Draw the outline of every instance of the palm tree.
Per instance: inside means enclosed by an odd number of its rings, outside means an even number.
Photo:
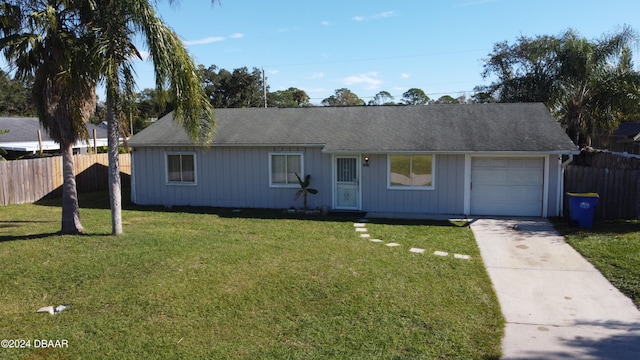
[[[495,45],[493,54],[487,59],[483,76],[497,75],[498,80],[490,85],[475,88],[485,101],[491,101],[493,96],[500,102],[544,102],[557,119],[566,127],[568,134],[577,145],[590,145],[591,137],[599,133],[609,133],[617,127],[618,123],[638,113],[640,101],[640,73],[633,68],[631,60],[631,49],[636,37],[636,33],[626,26],[621,31],[595,41],[589,41],[570,30],[559,36],[541,36],[534,38],[521,37],[516,44],[510,46],[505,42]]]
[[[33,93],[37,113],[41,123],[53,140],[60,144],[63,161],[62,234],[74,234],[84,231],[80,221],[72,153],[73,144],[79,140],[88,138],[85,125],[95,105],[95,71],[82,60],[92,45],[92,41],[78,21],[82,12],[87,11],[87,1],[26,0],[24,1],[4,1],[0,6],[0,46],[9,64],[14,67],[17,77],[25,79],[32,75],[34,80]]]
[[[596,42],[590,42],[570,31],[563,37],[557,56],[559,67],[549,106],[563,125],[567,127],[576,144],[591,145],[591,136],[600,133],[611,133],[625,116],[636,113],[640,99],[640,74],[634,70],[631,61],[630,45],[636,36],[627,28],[620,32]]]
[[[96,8],[85,21],[96,35],[98,45],[95,59],[101,72],[101,78],[106,84],[107,99],[109,178],[109,187],[112,215],[112,234],[122,234],[120,173],[118,155],[119,118],[122,114],[123,104],[133,98],[135,85],[132,62],[136,58],[143,59],[134,43],[136,36],[140,34],[148,46],[149,59],[153,62],[158,94],[168,93],[175,102],[175,119],[182,124],[193,140],[202,143],[208,143],[212,138],[215,121],[212,108],[197,74],[197,69],[178,36],[163,23],[148,0],[96,0]]]

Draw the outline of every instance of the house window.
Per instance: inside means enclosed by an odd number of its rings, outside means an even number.
[[[434,172],[434,155],[422,154],[398,154],[398,155],[388,155],[388,187],[391,189],[408,189],[425,190],[434,188],[433,176]]]
[[[270,153],[269,161],[270,163],[270,187],[297,187],[299,186],[297,178],[295,174],[297,173],[302,179],[303,175],[303,158],[302,153]]]
[[[185,153],[173,152],[166,154],[167,164],[167,184],[177,184],[196,185],[196,174],[195,153]]]

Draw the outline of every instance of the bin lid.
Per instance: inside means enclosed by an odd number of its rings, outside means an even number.
[[[567,192],[566,194],[570,196],[577,197],[592,197],[599,198],[599,194],[597,193],[575,193]]]

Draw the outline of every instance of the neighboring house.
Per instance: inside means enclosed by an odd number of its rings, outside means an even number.
[[[301,207],[301,201],[294,202],[293,197],[299,186],[294,173],[311,174],[311,187],[319,189],[318,195],[309,195],[309,207],[333,210],[351,210],[391,214],[448,214],[534,216],[549,216],[561,214],[563,193],[562,156],[580,152],[542,104],[475,104],[470,105],[386,106],[223,109],[216,109],[217,132],[213,145],[206,147],[192,144],[182,127],[174,123],[171,113],[131,138],[129,143],[134,149],[132,156],[132,199],[134,203],[148,205],[177,205],[248,208],[278,208]]]
[[[45,153],[58,153],[60,149],[59,144],[53,141],[49,136],[47,132],[40,124],[38,118],[4,117],[0,117],[0,129],[6,129],[10,132],[0,135],[0,146],[10,154],[10,158],[14,158],[22,156],[27,156],[38,153],[42,150]],[[74,146],[74,153],[87,153],[87,149],[95,146],[107,146],[107,131],[106,127],[88,123],[87,128],[89,138],[89,142],[81,141],[77,142]],[[39,138],[38,132],[40,132],[41,142]],[[96,136],[94,140],[94,129]]]
[[[626,152],[632,154],[640,154],[640,122],[626,122],[620,124],[617,130],[609,137],[609,150],[616,152]]]

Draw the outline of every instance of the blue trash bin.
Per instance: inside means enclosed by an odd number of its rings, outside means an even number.
[[[577,222],[580,228],[591,228],[593,224],[594,213],[594,209],[598,202],[599,196],[597,193],[572,193],[566,192],[567,196],[569,197],[570,205],[570,219]]]

